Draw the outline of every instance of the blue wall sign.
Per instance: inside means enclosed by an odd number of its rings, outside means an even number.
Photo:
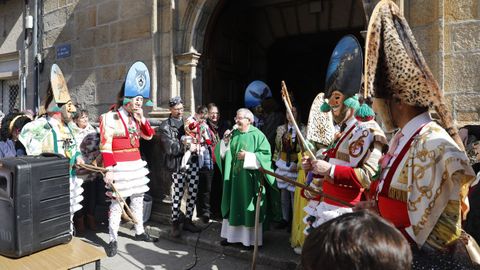
[[[71,56],[71,44],[64,44],[56,46],[56,58],[59,59],[66,58]]]

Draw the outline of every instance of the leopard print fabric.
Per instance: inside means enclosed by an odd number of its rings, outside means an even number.
[[[372,14],[368,27],[366,44],[365,79],[366,85],[365,96],[390,99],[392,96],[409,105],[434,109],[439,116],[441,124],[454,139],[461,148],[463,147],[457,130],[454,126],[452,116],[445,103],[443,95],[438,84],[426,63],[409,26],[396,4],[389,0],[382,0],[376,7]]]
[[[324,93],[319,93],[314,100],[310,110],[307,129],[307,140],[308,140],[325,145],[329,145],[332,141],[334,137],[335,129],[334,131],[333,120],[331,112],[323,112],[319,109],[324,102]]]

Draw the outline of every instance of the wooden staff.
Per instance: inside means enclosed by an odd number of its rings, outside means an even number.
[[[112,191],[116,194],[115,198],[120,205],[122,205],[122,210],[123,214],[131,220],[128,220],[132,222],[135,224],[139,224],[132,212],[130,208],[123,198],[117,190],[113,183],[109,184],[112,189]],[[76,166],[91,171],[101,173],[105,178],[105,173],[109,171],[105,168],[86,164],[76,164]]]
[[[258,169],[261,173],[270,175],[281,180],[300,188],[302,188],[310,192],[331,200],[348,207],[354,207],[354,205],[348,202],[342,200],[330,195],[326,194],[322,191],[316,190],[309,186],[300,183],[287,177],[277,174],[271,171],[267,170],[262,167]]]
[[[281,84],[282,88],[281,93],[282,95],[282,99],[285,105],[287,113],[291,119],[293,121],[291,121],[296,131],[298,138],[300,139],[301,145],[303,145],[308,155],[311,159],[316,160],[316,158],[314,154],[310,149],[297,124],[294,116],[291,110],[292,107],[288,92],[286,85],[284,81],[282,81]]]
[[[252,256],[252,259],[251,270],[255,270],[256,268],[256,260],[258,252],[258,247],[259,235],[258,237],[259,223],[260,211],[262,195],[264,187],[264,179],[265,178],[261,177],[260,184],[258,192],[256,204],[255,219],[255,224],[254,228],[255,232],[255,239],[254,248]]]

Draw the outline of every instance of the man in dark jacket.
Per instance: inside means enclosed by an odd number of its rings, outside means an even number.
[[[181,98],[177,96],[170,99],[169,104],[170,114],[169,118],[162,122],[159,127],[159,131],[161,143],[166,156],[164,166],[171,172],[174,187],[172,197],[172,228],[171,235],[174,237],[180,237],[180,221],[179,223],[181,201],[184,194],[185,186],[188,184],[189,191],[187,197],[186,217],[183,225],[183,229],[192,232],[198,232],[201,230],[192,223],[192,218],[198,186],[198,176],[197,157],[193,155],[190,159],[188,168],[185,172],[180,170],[181,160],[186,148],[181,141],[181,137],[185,134],[183,118],[183,102]],[[189,146],[193,148],[196,146],[192,144]]]

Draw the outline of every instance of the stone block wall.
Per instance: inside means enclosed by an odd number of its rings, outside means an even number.
[[[10,53],[18,51],[22,49],[23,41],[23,35],[22,37],[23,29],[23,5],[21,1],[8,1],[4,3],[0,3],[0,54]]]
[[[75,102],[90,111],[91,119],[96,120],[98,115],[106,111],[111,104],[115,103],[117,94],[120,89],[128,68],[133,62],[139,60],[143,61],[151,68],[152,49],[151,26],[152,0],[44,0],[44,32],[43,41],[44,55],[46,60],[41,80],[42,80],[40,95],[44,95],[49,77],[49,70],[52,63],[58,63],[65,75],[70,92]],[[65,58],[57,59],[56,48],[69,43],[71,47],[71,55]]]
[[[480,120],[480,13],[480,0],[449,0],[445,2],[445,70],[445,94],[452,105],[454,116],[459,125],[470,124],[479,124]]]
[[[453,116],[459,127],[468,124],[480,124],[480,118],[480,30],[480,0],[411,0],[406,3],[405,13],[424,56],[428,64],[444,93],[448,106],[452,110]]]

